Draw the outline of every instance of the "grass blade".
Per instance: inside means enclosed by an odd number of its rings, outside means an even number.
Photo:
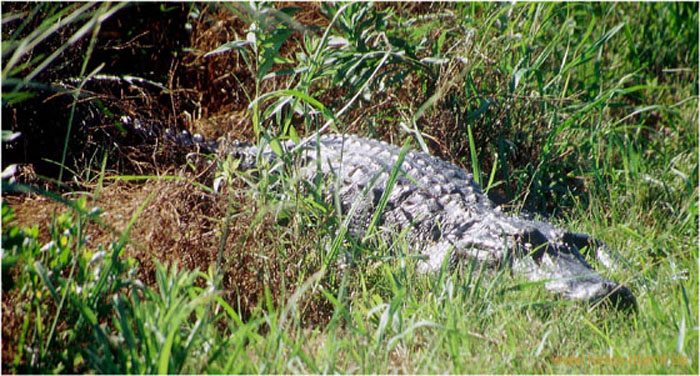
[[[406,154],[409,148],[409,144],[408,139],[405,140],[388,178],[384,190],[363,238],[362,242],[366,242],[368,238],[372,236],[378,223],[383,213],[397,179]]]

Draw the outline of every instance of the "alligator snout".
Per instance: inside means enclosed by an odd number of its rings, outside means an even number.
[[[544,288],[568,299],[581,300],[596,304],[600,303],[623,309],[636,308],[636,301],[634,295],[626,287],[605,278],[598,274],[585,260],[574,245],[564,243],[554,244],[549,242],[543,234],[531,229],[523,235],[526,244],[530,245],[533,249],[528,255],[514,261],[513,266],[514,272],[523,274],[532,281],[545,281]]]
[[[560,294],[569,299],[583,300],[595,304],[599,303],[623,309],[636,307],[636,301],[633,294],[625,287],[601,276],[576,254],[566,253],[549,252],[542,257],[539,268],[544,280],[548,280],[544,285],[546,289]]]

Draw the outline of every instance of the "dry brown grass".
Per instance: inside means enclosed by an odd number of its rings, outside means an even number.
[[[186,168],[184,155],[189,151],[178,146],[121,133],[113,124],[122,115],[157,121],[164,127],[189,130],[212,139],[223,135],[242,140],[253,140],[245,92],[253,93],[254,86],[251,75],[237,54],[223,54],[205,58],[204,54],[227,41],[245,36],[245,25],[230,12],[220,8],[202,7],[202,14],[193,23],[193,29],[187,40],[168,40],[168,44],[186,44],[193,52],[172,59],[167,55],[155,55],[147,61],[141,61],[139,70],[147,71],[152,67],[167,68],[167,90],[101,81],[87,83],[78,111],[78,124],[74,128],[69,157],[72,166],[91,166],[93,173],[99,173],[99,160],[104,149],[110,149],[105,184],[88,205],[102,208],[102,220],[109,228],[91,222],[86,230],[90,240],[87,247],[108,246],[125,230],[132,216],[146,200],[150,200],[130,231],[125,257],[132,257],[139,261],[138,277],[149,286],[155,284],[155,263],[174,263],[183,268],[206,270],[216,264],[227,208],[227,195],[210,194],[193,185],[192,180],[211,185],[211,165],[199,162],[197,172]],[[261,221],[253,223],[259,207],[250,203],[239,185],[228,192],[233,198],[234,211],[224,253],[221,274],[226,301],[245,316],[261,305],[266,287],[277,305],[286,299],[305,278],[310,267],[300,267],[315,251],[316,244],[313,236],[298,240],[272,231],[276,222],[275,213],[264,214]],[[45,128],[48,122],[66,123],[71,97],[47,92],[44,97],[16,106],[10,119],[13,128],[30,134],[25,144],[23,171],[18,177],[24,183],[40,183],[50,190],[61,190],[60,186],[37,178],[34,169],[47,152],[59,151],[65,130]],[[182,38],[181,26],[171,20],[155,23],[145,19],[141,8],[128,8],[105,26],[105,35],[120,36],[116,26],[141,28],[148,24],[147,33],[135,39],[127,48],[98,44],[101,57],[111,52],[113,63],[133,61],[134,50],[150,48],[174,36]],[[39,225],[40,242],[50,241],[48,227],[53,216],[69,209],[43,196],[28,194],[24,195],[6,195],[3,199],[15,212],[17,223],[22,226]],[[3,336],[10,341],[3,341],[3,364],[11,362],[16,344],[10,339],[18,338],[23,318],[14,294],[4,294],[3,299]],[[328,302],[306,294],[300,305],[304,321],[319,323],[328,320],[331,308]],[[318,4],[302,3],[295,19],[307,25],[325,26],[328,22],[320,13]],[[149,175],[181,175],[183,180],[113,181],[110,176],[124,174]],[[68,188],[95,192],[95,182],[81,173]],[[284,56],[293,55],[298,47],[294,41],[302,36],[296,33],[279,52]],[[111,118],[90,110],[97,99],[116,116]],[[278,90],[282,80],[266,80],[262,91]],[[56,168],[40,163],[38,174],[52,176]],[[50,154],[49,159],[58,160],[58,154]],[[332,283],[325,281],[325,287],[332,289]]]
[[[125,257],[132,257],[139,261],[138,277],[149,286],[155,283],[155,263],[174,263],[183,268],[206,270],[216,264],[227,208],[227,195],[210,194],[193,185],[192,181],[212,185],[212,166],[205,162],[198,163],[196,172],[185,166],[185,150],[180,146],[121,133],[113,124],[122,115],[157,121],[164,127],[188,130],[212,139],[224,135],[230,138],[253,141],[246,93],[254,93],[253,77],[237,53],[222,54],[204,58],[205,54],[227,41],[245,37],[245,24],[232,13],[221,8],[203,7],[199,18],[192,20],[192,30],[187,41],[179,41],[188,45],[192,52],[170,61],[167,56],[153,56],[150,65],[168,65],[167,91],[140,85],[127,85],[102,81],[87,83],[78,111],[79,124],[73,134],[82,142],[71,142],[70,157],[74,166],[92,165],[93,176],[99,172],[99,160],[105,147],[110,149],[105,184],[89,205],[99,207],[104,213],[101,218],[108,228],[92,223],[88,225],[89,247],[108,246],[125,230],[132,216],[146,200],[150,200],[130,231]],[[224,254],[221,274],[226,301],[245,316],[258,307],[263,307],[264,289],[268,289],[276,304],[283,302],[310,274],[319,261],[317,237],[296,238],[297,231],[280,233],[275,213],[265,213],[260,221],[254,221],[261,207],[251,203],[239,185],[228,192],[233,198],[233,214]],[[40,242],[50,241],[48,227],[52,217],[69,209],[45,197],[31,194],[6,196],[4,200],[15,210],[17,223],[23,226],[40,225]],[[70,103],[70,96],[48,93],[41,102],[29,102],[17,108],[13,123],[19,125],[27,118],[42,135],[41,140],[62,140],[62,129],[50,131],[41,126],[57,112],[65,123]],[[362,102],[347,113],[345,119],[364,119],[368,114],[382,112],[399,118],[396,102],[410,97],[414,109],[423,99],[408,94],[418,91],[420,82],[413,79],[395,93],[375,96],[372,102]],[[332,311],[330,303],[308,292],[300,303],[303,321],[313,323],[327,322]],[[326,27],[329,21],[320,13],[320,5],[311,3],[277,4],[279,8],[290,5],[301,8],[294,18],[307,27]],[[130,50],[146,48],[168,34],[175,23],[161,22],[135,41]],[[3,309],[3,334],[5,338],[17,338],[21,325],[21,312],[14,309]],[[124,175],[180,175],[181,180],[112,181],[109,176]],[[344,89],[336,88],[328,91],[319,99],[330,106],[343,106]],[[280,49],[281,56],[291,56],[299,50],[301,34],[297,32]],[[31,173],[37,160],[46,157],[44,150],[61,150],[58,143],[50,147],[30,148],[36,156],[23,166]],[[95,193],[95,181],[79,175],[69,187]],[[376,128],[381,138],[391,141],[397,125],[382,124]],[[106,27],[107,33],[113,33],[111,24],[127,27],[131,16],[128,10]],[[281,79],[264,80],[262,92],[280,89],[285,82]],[[110,118],[94,111],[91,102],[99,101],[117,117]],[[358,133],[367,126],[362,121],[351,121],[345,131]],[[11,294],[3,296],[3,308],[17,305]],[[13,345],[4,349],[3,364],[11,360]],[[321,285],[331,290],[335,288],[331,278],[324,278]],[[129,61],[132,54],[128,50],[115,61]],[[31,184],[37,176],[28,173],[21,181]],[[43,107],[47,113],[31,114],[28,109]],[[62,187],[43,181],[46,187],[54,190]],[[40,168],[39,175],[52,175],[44,168]]]

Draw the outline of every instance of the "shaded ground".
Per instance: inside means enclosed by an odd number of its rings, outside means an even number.
[[[184,268],[206,270],[217,262],[228,195],[210,194],[196,187],[192,182],[203,182],[211,187],[213,164],[202,159],[191,168],[186,165],[185,154],[180,145],[162,144],[119,130],[120,116],[126,115],[139,119],[150,119],[165,128],[184,129],[212,138],[224,135],[239,139],[252,139],[245,92],[253,89],[249,71],[235,56],[224,54],[208,58],[202,56],[232,37],[232,33],[245,35],[245,25],[228,10],[203,4],[197,18],[191,17],[188,5],[171,3],[164,12],[159,4],[136,3],[118,13],[102,26],[88,72],[104,61],[100,74],[117,76],[131,75],[168,85],[163,89],[141,82],[134,85],[106,80],[87,82],[71,132],[63,186],[56,183],[66,131],[72,97],[60,92],[77,84],[64,79],[78,76],[80,61],[75,61],[85,50],[85,43],[78,43],[66,56],[72,56],[75,63],[48,70],[42,79],[46,81],[64,80],[64,85],[40,92],[37,97],[2,109],[3,128],[21,132],[21,139],[12,145],[3,144],[3,168],[10,164],[19,163],[18,182],[39,185],[54,191],[89,191],[93,200],[89,204],[101,207],[103,225],[89,224],[87,231],[91,245],[108,245],[127,229],[129,221],[142,205],[147,204],[130,232],[126,255],[139,261],[139,278],[148,285],[154,285],[154,262],[175,263]],[[282,290],[293,291],[298,279],[298,269],[287,266],[301,261],[311,244],[308,239],[287,239],[295,244],[295,254],[281,254],[276,247],[285,243],[265,232],[267,222],[274,219],[274,215],[264,215],[254,226],[250,225],[257,213],[247,212],[251,207],[241,191],[231,190],[232,208],[235,213],[223,256],[227,262],[222,274],[224,290],[231,305],[245,314],[257,306],[266,285],[275,297],[283,296]],[[5,193],[2,200],[15,210],[16,222],[22,226],[38,225],[41,243],[49,242],[49,219],[69,209],[41,195]],[[15,291],[3,295],[3,365],[12,361],[23,318],[16,307]],[[97,197],[97,175],[104,152],[108,151],[106,174],[180,176],[179,180],[104,181]],[[329,306],[310,300],[304,317],[312,322],[327,319]],[[302,3],[299,19],[322,25],[328,21],[320,16],[317,5]],[[16,11],[33,7],[27,3],[12,3]],[[242,252],[247,248],[261,249],[264,254]],[[96,101],[108,109],[95,112]]]

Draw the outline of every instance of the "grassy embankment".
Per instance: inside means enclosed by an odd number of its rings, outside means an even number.
[[[300,3],[298,11],[262,6],[255,10],[236,5],[175,5],[140,13],[147,5],[120,8],[119,4],[23,5],[3,8],[3,154],[31,149],[13,180],[3,179],[3,372],[190,373],[698,373],[698,9],[696,4],[466,4],[314,6]],[[429,276],[415,274],[415,251],[398,236],[389,241],[377,236],[360,243],[344,235],[345,218],[329,203],[285,174],[240,174],[231,160],[206,167],[206,162],[173,157],[156,145],[115,148],[102,137],[80,144],[81,127],[111,129],[123,113],[214,136],[231,132],[255,142],[295,138],[323,127],[422,147],[473,172],[480,183],[515,211],[525,207],[569,228],[595,235],[619,251],[627,262],[621,269],[603,273],[629,287],[638,296],[639,312],[627,314],[558,299],[502,270],[489,277],[466,270]],[[91,87],[90,100],[100,99],[99,116],[87,117],[80,108],[86,97],[72,90],[62,113],[45,115],[47,84],[75,76],[74,87],[83,88],[98,74],[139,76],[162,85],[163,92],[153,96],[136,82],[131,91],[102,93]],[[336,254],[353,255],[354,264],[338,269]],[[50,147],[15,146],[32,136]],[[156,62],[161,71],[155,73],[132,61]],[[218,194],[211,189],[214,179],[223,184]],[[25,112],[32,122],[17,121]],[[22,133],[14,142],[10,131]]]

